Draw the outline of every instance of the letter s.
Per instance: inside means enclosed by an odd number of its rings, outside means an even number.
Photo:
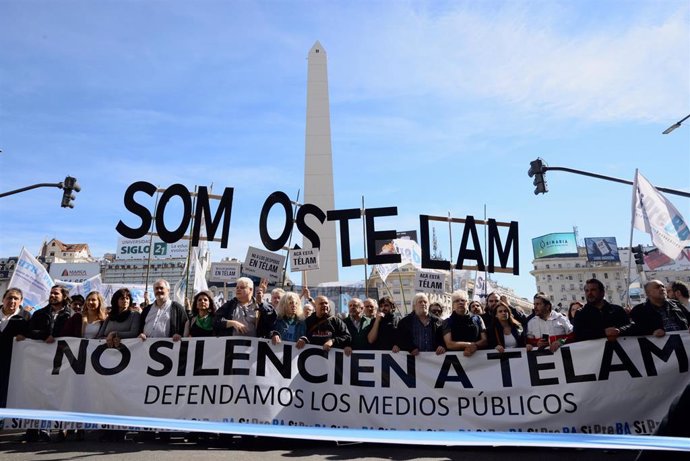
[[[116,226],[116,231],[124,237],[131,239],[137,239],[143,237],[147,233],[151,226],[152,217],[148,209],[134,200],[134,195],[138,192],[143,192],[152,197],[156,191],[156,186],[150,183],[143,181],[137,181],[129,186],[126,191],[124,197],[124,203],[126,208],[141,219],[141,225],[137,228],[132,228],[124,224],[121,219]]]

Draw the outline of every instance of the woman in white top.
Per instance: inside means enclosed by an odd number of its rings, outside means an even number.
[[[506,303],[501,301],[496,309],[488,337],[490,346],[502,354],[506,348],[525,347],[525,338],[522,325],[513,317],[511,309]]]
[[[106,318],[106,308],[104,298],[100,292],[96,291],[92,291],[87,295],[82,312],[82,338],[92,339],[96,338],[101,327]]]

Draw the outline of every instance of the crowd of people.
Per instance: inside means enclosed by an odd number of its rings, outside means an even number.
[[[31,317],[22,307],[23,295],[20,289],[10,288],[4,293],[0,322],[0,406],[5,406],[12,344],[28,338],[53,343],[57,337],[76,337],[104,340],[108,347],[119,347],[121,338],[169,338],[178,342],[182,337],[243,336],[265,338],[276,344],[286,341],[294,342],[299,350],[309,343],[327,350],[341,348],[348,357],[355,350],[389,350],[396,353],[404,350],[415,356],[421,352],[433,352],[438,355],[451,351],[462,351],[468,358],[480,349],[494,349],[501,353],[510,348],[542,349],[554,352],[565,343],[602,338],[614,341],[620,335],[653,335],[659,338],[668,332],[688,330],[690,317],[687,284],[675,282],[665,286],[659,279],[645,283],[646,301],[629,309],[607,302],[603,283],[596,279],[587,280],[584,286],[585,304],[575,301],[571,303],[566,314],[556,312],[547,293],[534,294],[534,310],[529,316],[497,293],[488,294],[485,306],[477,301],[469,302],[467,292],[459,290],[452,293],[450,315],[442,317],[446,309],[439,303],[430,304],[427,294],[419,293],[414,296],[410,313],[402,317],[391,297],[385,296],[378,300],[350,298],[346,317],[336,316],[326,295],[313,298],[306,287],[300,295],[277,288],[271,291],[269,300],[263,300],[268,285],[263,280],[255,289],[253,279],[242,277],[237,280],[234,297],[218,308],[210,291],[199,291],[187,307],[170,299],[170,284],[162,278],[153,284],[154,301],[140,306],[134,305],[129,289],[121,288],[112,295],[109,307],[100,292],[94,291],[85,296],[70,296],[66,287],[54,286],[50,291],[48,305],[38,310]],[[47,437],[42,431],[27,431],[29,441]]]

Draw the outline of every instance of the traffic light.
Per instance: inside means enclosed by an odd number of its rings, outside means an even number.
[[[79,192],[81,189],[75,177],[67,176],[62,184],[63,194],[61,203],[61,207],[66,208],[74,208],[74,204],[73,201],[77,198],[73,193]]]
[[[642,245],[638,245],[634,247],[633,247],[631,251],[632,251],[633,255],[636,265],[641,266],[644,264],[644,251]]]
[[[546,166],[541,158],[535,160],[530,162],[530,168],[528,172],[529,177],[534,177],[534,181],[533,183],[535,187],[534,194],[537,195],[540,193],[544,193],[548,192],[547,184],[545,178]]]

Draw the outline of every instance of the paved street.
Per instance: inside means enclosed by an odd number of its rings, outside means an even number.
[[[87,433],[85,441],[41,442],[29,444],[21,441],[22,432],[6,431],[0,433],[0,459],[16,461],[52,461],[96,458],[100,460],[121,461],[125,460],[158,461],[177,460],[192,461],[227,460],[230,455],[233,460],[262,461],[269,459],[332,460],[360,459],[365,460],[444,460],[465,459],[476,461],[508,460],[513,461],[532,461],[546,457],[560,461],[578,460],[633,461],[637,452],[619,450],[613,451],[536,448],[475,448],[422,447],[376,444],[339,444],[332,442],[302,441],[268,438],[229,437],[194,443],[187,441],[180,435],[173,435],[170,442],[154,441],[143,442],[134,440],[134,434],[129,434],[124,442],[100,442],[98,433]]]

